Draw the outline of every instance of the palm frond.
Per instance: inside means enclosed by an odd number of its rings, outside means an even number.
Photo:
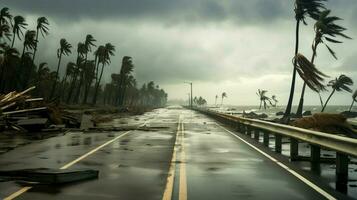
[[[301,54],[297,54],[294,58],[294,59],[297,63],[296,69],[301,78],[302,78],[309,88],[317,92],[326,90],[324,83],[323,85],[324,77],[329,77],[323,73],[316,68],[315,65],[310,62],[306,57]]]

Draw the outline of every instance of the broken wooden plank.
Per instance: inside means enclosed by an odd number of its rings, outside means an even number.
[[[4,112],[1,114],[5,115],[9,115],[23,113],[33,112],[38,111],[42,111],[47,110],[47,107],[41,107],[37,108],[27,109],[14,111]]]

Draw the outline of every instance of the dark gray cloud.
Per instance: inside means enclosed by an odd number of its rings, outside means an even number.
[[[244,23],[259,22],[272,22],[278,19],[292,16],[292,2],[284,0],[260,0],[238,1],[194,0],[125,0],[105,0],[101,1],[95,0],[60,0],[56,1],[42,0],[3,0],[4,4],[9,7],[23,12],[37,14],[35,15],[56,16],[66,20],[73,20],[83,17],[87,17],[97,19],[105,19],[112,18],[118,20],[128,20],[126,19],[136,20],[140,19],[162,21],[168,23],[213,21],[232,20]]]

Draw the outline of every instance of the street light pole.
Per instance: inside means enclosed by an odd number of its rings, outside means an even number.
[[[190,82],[186,82],[184,83],[190,84],[191,95],[190,100],[190,107],[192,110],[193,106],[193,93],[192,84],[194,83]]]

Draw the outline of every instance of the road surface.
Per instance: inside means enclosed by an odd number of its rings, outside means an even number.
[[[87,168],[100,170],[99,179],[58,186],[34,185],[29,186],[16,182],[0,182],[0,199],[16,199],[37,200],[58,199],[95,200],[99,199],[110,200],[114,199],[131,200],[184,200],[189,199],[198,200],[268,199],[287,199],[291,200],[306,199],[331,199],[338,198],[331,188],[321,187],[317,184],[309,181],[309,177],[302,176],[299,172],[294,170],[258,148],[250,144],[241,136],[202,114],[179,107],[168,107],[150,112],[142,116],[116,120],[112,123],[116,126],[127,124],[144,127],[137,130],[117,132],[91,132],[86,133],[70,132],[60,136],[34,142],[0,155],[0,170],[32,168],[39,168],[80,169]]]

